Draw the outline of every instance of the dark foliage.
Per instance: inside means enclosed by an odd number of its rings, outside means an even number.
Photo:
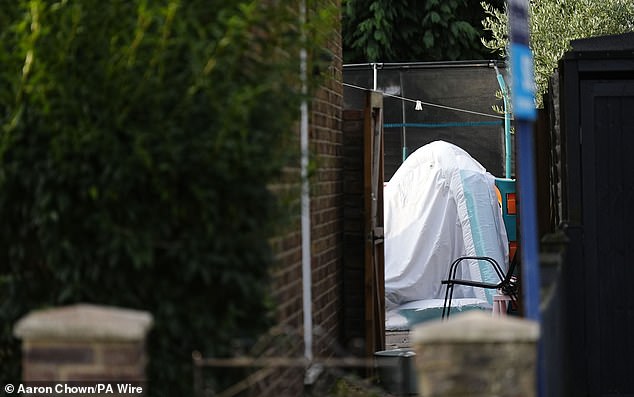
[[[37,1],[2,1],[0,5],[0,249],[0,377],[5,383],[19,379],[19,347],[11,332],[16,319],[33,309],[82,301],[149,310],[156,321],[148,345],[151,359],[149,370],[152,395],[191,395],[191,351],[197,349],[208,355],[225,353],[230,337],[254,335],[269,326],[271,305],[267,289],[268,270],[272,257],[267,241],[280,214],[276,199],[267,188],[290,158],[293,128],[300,100],[298,54],[301,45],[296,13],[288,2],[228,1],[131,1],[127,0]]]
[[[485,16],[479,1],[461,0],[343,0],[343,37],[345,62],[350,63],[358,62],[423,61],[436,61],[482,59],[490,57],[490,51],[483,46],[480,39],[483,34],[481,23]],[[500,7],[504,2],[500,0],[492,0],[487,2]]]

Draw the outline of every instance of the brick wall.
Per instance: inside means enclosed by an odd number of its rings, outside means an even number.
[[[334,344],[338,342],[341,303],[339,299],[340,295],[342,262],[343,200],[343,164],[342,149],[343,137],[341,123],[342,104],[341,47],[340,36],[329,45],[335,57],[327,73],[329,79],[327,83],[317,94],[311,107],[310,140],[317,168],[311,184],[311,225],[313,280],[313,324],[321,329],[321,333],[315,336],[314,356],[330,355]]]
[[[333,57],[329,68],[323,71],[327,79],[310,103],[309,139],[311,162],[314,167],[310,181],[312,294],[313,324],[316,331],[313,340],[313,356],[320,357],[332,355],[340,341],[340,326],[342,315],[341,293],[343,244],[343,156],[342,109],[343,103],[341,37],[336,33],[327,46]],[[294,331],[297,343],[292,351],[288,351],[287,355],[298,356],[303,355],[303,324],[301,242],[299,211],[299,170],[295,167],[289,167],[284,183],[276,187],[296,211],[297,216],[284,234],[272,241],[276,254],[277,262],[272,274],[272,289],[277,307],[276,317],[278,324]],[[300,395],[303,387],[303,371],[291,370],[284,371],[280,370],[276,377],[280,382],[274,382],[259,390],[259,395]],[[339,9],[341,0],[326,0]]]
[[[343,94],[341,82],[342,65],[340,36],[336,35],[327,45],[333,56],[332,63],[325,72],[327,79],[323,87],[319,89],[310,105],[309,135],[311,162],[315,168],[310,180],[311,220],[313,299],[313,324],[322,330],[324,336],[316,341],[315,355],[328,352],[338,337],[340,278],[342,257],[343,171],[342,148],[343,137],[341,125]],[[301,330],[303,325],[302,299],[301,241],[298,196],[293,204],[297,209],[297,218],[286,234],[273,242],[277,257],[277,265],[273,273],[273,289],[278,306],[277,317],[279,323]],[[299,183],[299,173],[291,167],[286,174]],[[299,190],[289,185],[285,191],[297,194]],[[334,0],[330,2],[339,6],[339,0]]]
[[[34,341],[26,341],[23,345],[23,380],[27,382],[32,381],[84,381],[95,382],[99,381],[108,382],[140,382],[145,380],[145,365],[147,360],[143,345],[137,342],[110,342],[104,343],[100,341],[73,341],[69,342],[49,339],[43,339]]]

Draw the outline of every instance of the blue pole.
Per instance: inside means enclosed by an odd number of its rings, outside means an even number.
[[[506,93],[503,98],[504,104],[505,130],[505,167],[505,175],[508,180],[512,178],[512,165],[511,158],[512,160],[511,143],[511,136],[510,129],[511,131],[510,122],[510,114],[508,110],[508,98]]]
[[[524,297],[524,306],[527,318],[540,322],[539,303],[539,272],[536,191],[534,156],[534,144],[532,128],[536,116],[535,99],[535,86],[533,68],[533,56],[529,44],[528,14],[529,0],[508,0],[510,35],[511,39],[510,50],[512,81],[512,99],[516,130],[517,156],[517,174],[519,198],[520,232],[522,258],[522,278]]]
[[[525,317],[541,324],[540,301],[540,270],[538,236],[536,192],[536,181],[534,159],[534,148],[533,125],[532,121],[516,121],[516,141],[518,146],[517,161],[517,173],[519,201],[521,252],[521,270]],[[546,397],[545,386],[545,378],[543,358],[543,350],[544,346],[540,338],[537,347],[537,397]]]
[[[540,280],[538,236],[536,193],[536,183],[535,168],[533,159],[534,149],[534,141],[531,121],[516,121],[516,137],[519,150],[517,155],[518,165],[518,186],[519,198],[522,276],[524,299],[525,314],[527,318],[540,322],[541,318],[539,307],[540,303]]]
[[[511,67],[513,77],[512,92],[513,109],[516,123],[517,161],[517,174],[519,198],[520,232],[522,258],[522,287],[524,295],[524,305],[526,318],[537,321],[541,326],[540,301],[539,251],[538,242],[536,194],[536,182],[534,162],[534,143],[532,131],[533,122],[536,118],[535,99],[534,101],[535,87],[533,68],[533,55],[529,45],[530,38],[529,19],[529,0],[508,0]],[[545,396],[543,353],[543,344],[540,339],[537,350],[537,395],[541,397]]]
[[[512,169],[511,161],[512,155],[511,151],[510,116],[508,100],[508,90],[503,77],[499,70],[495,64],[493,64],[496,74],[497,79],[503,96],[504,116],[505,138],[505,176],[508,180],[512,178]]]

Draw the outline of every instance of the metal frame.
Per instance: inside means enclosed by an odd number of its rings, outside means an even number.
[[[488,289],[498,289],[507,295],[509,295],[514,303],[518,302],[517,282],[513,280],[513,276],[517,262],[518,253],[516,253],[506,274],[505,275],[498,263],[492,257],[474,256],[469,256],[461,257],[453,261],[450,267],[448,279],[440,281],[442,285],[446,285],[446,289],[442,315],[442,319],[448,318],[450,313],[454,287],[456,285],[462,285]],[[456,279],[457,268],[460,263],[466,260],[483,260],[491,264],[491,265],[500,279],[500,283],[490,283],[472,280]]]

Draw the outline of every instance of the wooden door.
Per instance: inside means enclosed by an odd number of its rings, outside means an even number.
[[[364,257],[365,307],[365,322],[366,352],[369,357],[377,351],[385,349],[384,251],[383,228],[383,194],[384,172],[383,97],[379,92],[368,92],[365,113],[364,144],[364,217],[365,249]]]

